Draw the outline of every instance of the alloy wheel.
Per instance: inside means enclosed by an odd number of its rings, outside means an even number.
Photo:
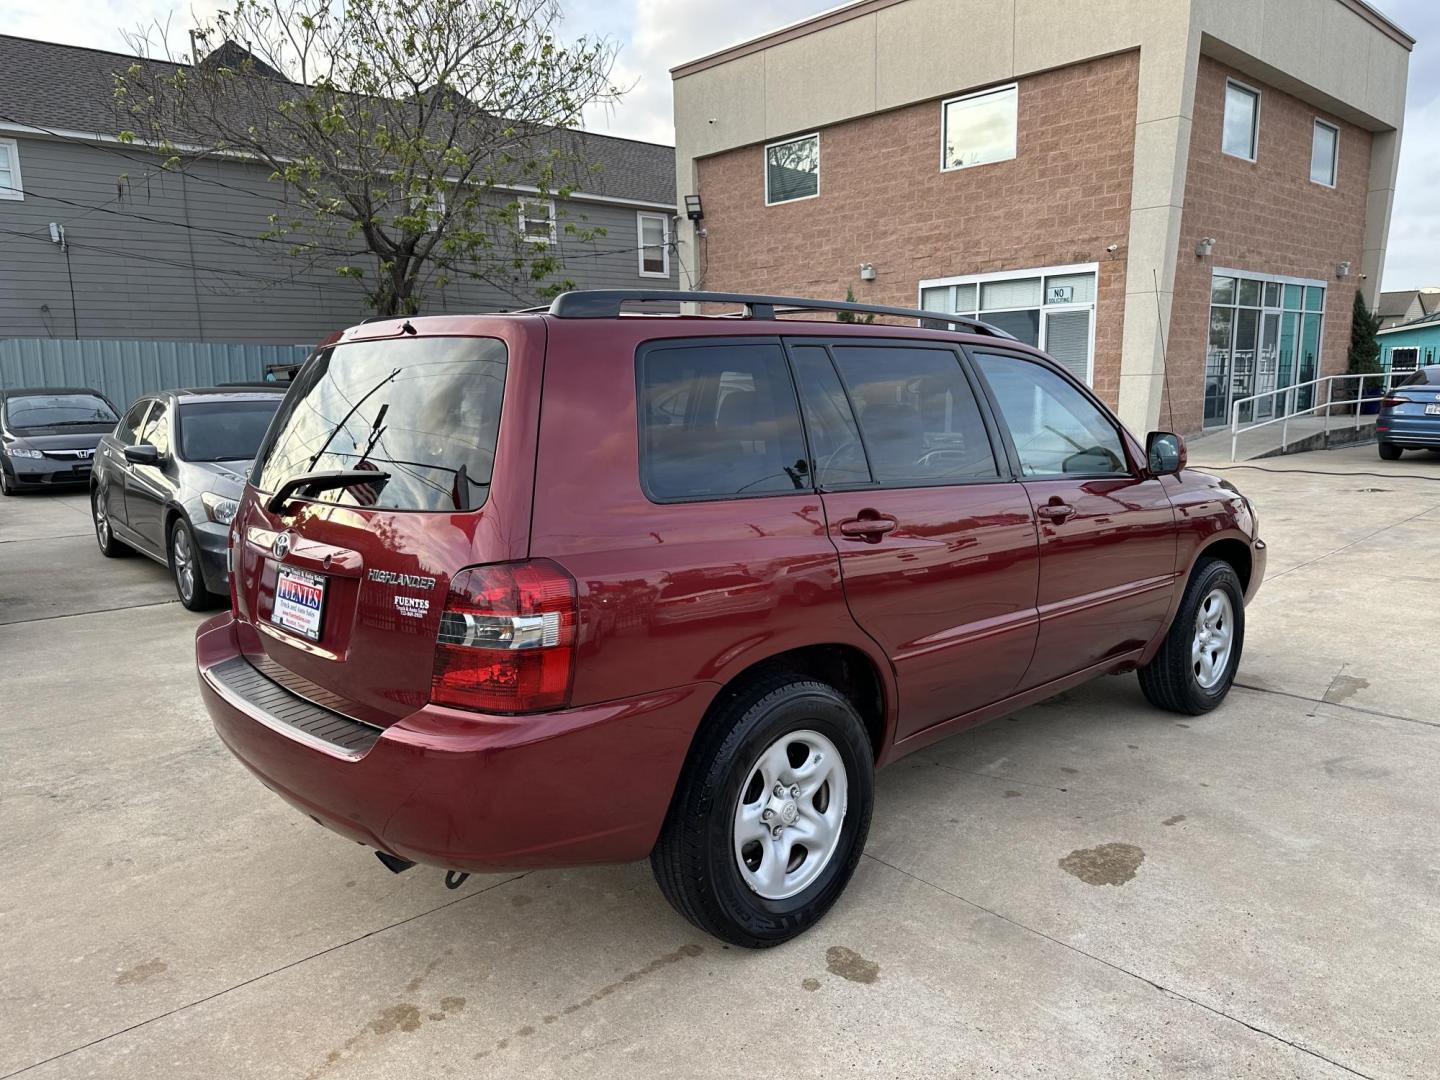
[[[194,570],[194,561],[188,534],[184,528],[180,527],[175,530],[172,545],[172,560],[176,582],[182,598],[187,602],[192,599],[195,585]]]
[[[1229,593],[1224,588],[1214,588],[1207,594],[1197,610],[1191,653],[1192,667],[1198,684],[1205,690],[1211,690],[1223,680],[1228,668],[1234,641],[1234,619],[1232,603]]]
[[[733,821],[733,850],[742,879],[751,890],[766,900],[784,900],[801,892],[819,877],[838,849],[845,815],[848,786],[844,761],[831,740],[811,729],[784,734],[761,753],[742,787]]]
[[[92,504],[97,540],[102,551],[108,550],[110,541],[110,529],[107,512],[104,501],[103,494],[97,492],[92,498]]]

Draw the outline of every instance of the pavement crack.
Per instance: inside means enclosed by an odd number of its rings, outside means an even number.
[[[378,935],[411,923],[525,877],[528,873],[519,873],[426,910],[366,932],[348,940],[331,945],[247,979],[117,1030],[0,1076],[0,1080],[7,1080],[48,1064],[219,998],[233,991],[249,986],[318,958]]]
[[[22,619],[6,622],[0,620],[0,627],[9,626],[18,626],[69,618],[77,618],[92,615],[171,605],[178,603],[178,600],[164,600],[137,604],[123,605],[80,612],[59,613],[27,619]]]
[[[1348,1074],[1368,1080],[1377,1080],[1372,1075],[1360,1071],[1303,1044],[1268,1030],[1184,993],[1161,984],[1139,973],[1076,946],[1062,939],[1025,924],[866,852],[865,857],[900,874],[1000,920],[1145,984],[1161,992],[1200,1008],[1214,1015],[1237,1024],[1249,1030],[1344,1071]]]
[[[1346,544],[1275,574],[1266,576],[1266,580],[1271,581],[1314,565],[1331,557],[1351,549],[1387,531],[1409,523],[1427,515],[1433,511],[1440,508],[1440,504],[1436,504],[1408,517],[1392,522]]]
[[[1351,704],[1312,697],[1296,693],[1236,681],[1233,685],[1237,688],[1253,692],[1283,697],[1312,704],[1393,720],[1430,728],[1440,728],[1440,721],[1430,721]],[[1332,679],[1331,688],[1335,684]]]

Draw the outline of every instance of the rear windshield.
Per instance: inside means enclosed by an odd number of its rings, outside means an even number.
[[[218,401],[183,404],[178,408],[181,458],[193,462],[249,461],[255,457],[270,421],[283,397],[278,393],[266,399],[243,401]]]
[[[505,344],[489,337],[395,339],[344,344],[321,350],[301,371],[279,410],[255,465],[253,483],[270,493],[292,477],[316,471],[369,470],[389,474],[387,479],[319,493],[317,500],[348,505],[418,511],[473,510],[484,504],[492,477],[507,360]]]
[[[11,428],[25,428],[73,425],[112,424],[118,422],[118,417],[108,403],[97,395],[83,394],[42,394],[13,397],[5,402],[6,419]]]
[[[1422,385],[1440,385],[1440,366],[1419,368],[1397,386],[1403,387]]]

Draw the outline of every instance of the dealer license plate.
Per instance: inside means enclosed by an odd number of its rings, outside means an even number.
[[[274,603],[270,617],[272,622],[313,641],[320,640],[326,581],[324,577],[288,567],[282,567],[278,571]]]
[[[1440,415],[1440,404],[1427,404],[1425,407],[1425,413],[1428,415]]]

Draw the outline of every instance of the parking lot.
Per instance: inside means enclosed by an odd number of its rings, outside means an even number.
[[[320,829],[260,787],[215,739],[194,684],[193,615],[180,607],[164,569],[144,559],[104,560],[96,549],[84,495],[14,497],[0,506],[0,669],[3,673],[0,918],[7,929],[0,957],[0,1078],[580,1076],[1434,1076],[1440,1027],[1440,714],[1434,706],[1440,572],[1432,552],[1440,521],[1440,454],[1381,463],[1372,445],[1259,462],[1223,473],[1255,500],[1270,551],[1268,577],[1250,611],[1240,685],[1217,713],[1185,720],[1149,709],[1132,677],[1111,678],[926,749],[880,774],[871,840],[853,884],[814,932],[763,954],[728,948],[690,928],[661,898],[645,865],[474,877],[453,893],[426,867],[392,877],[368,851]]]

